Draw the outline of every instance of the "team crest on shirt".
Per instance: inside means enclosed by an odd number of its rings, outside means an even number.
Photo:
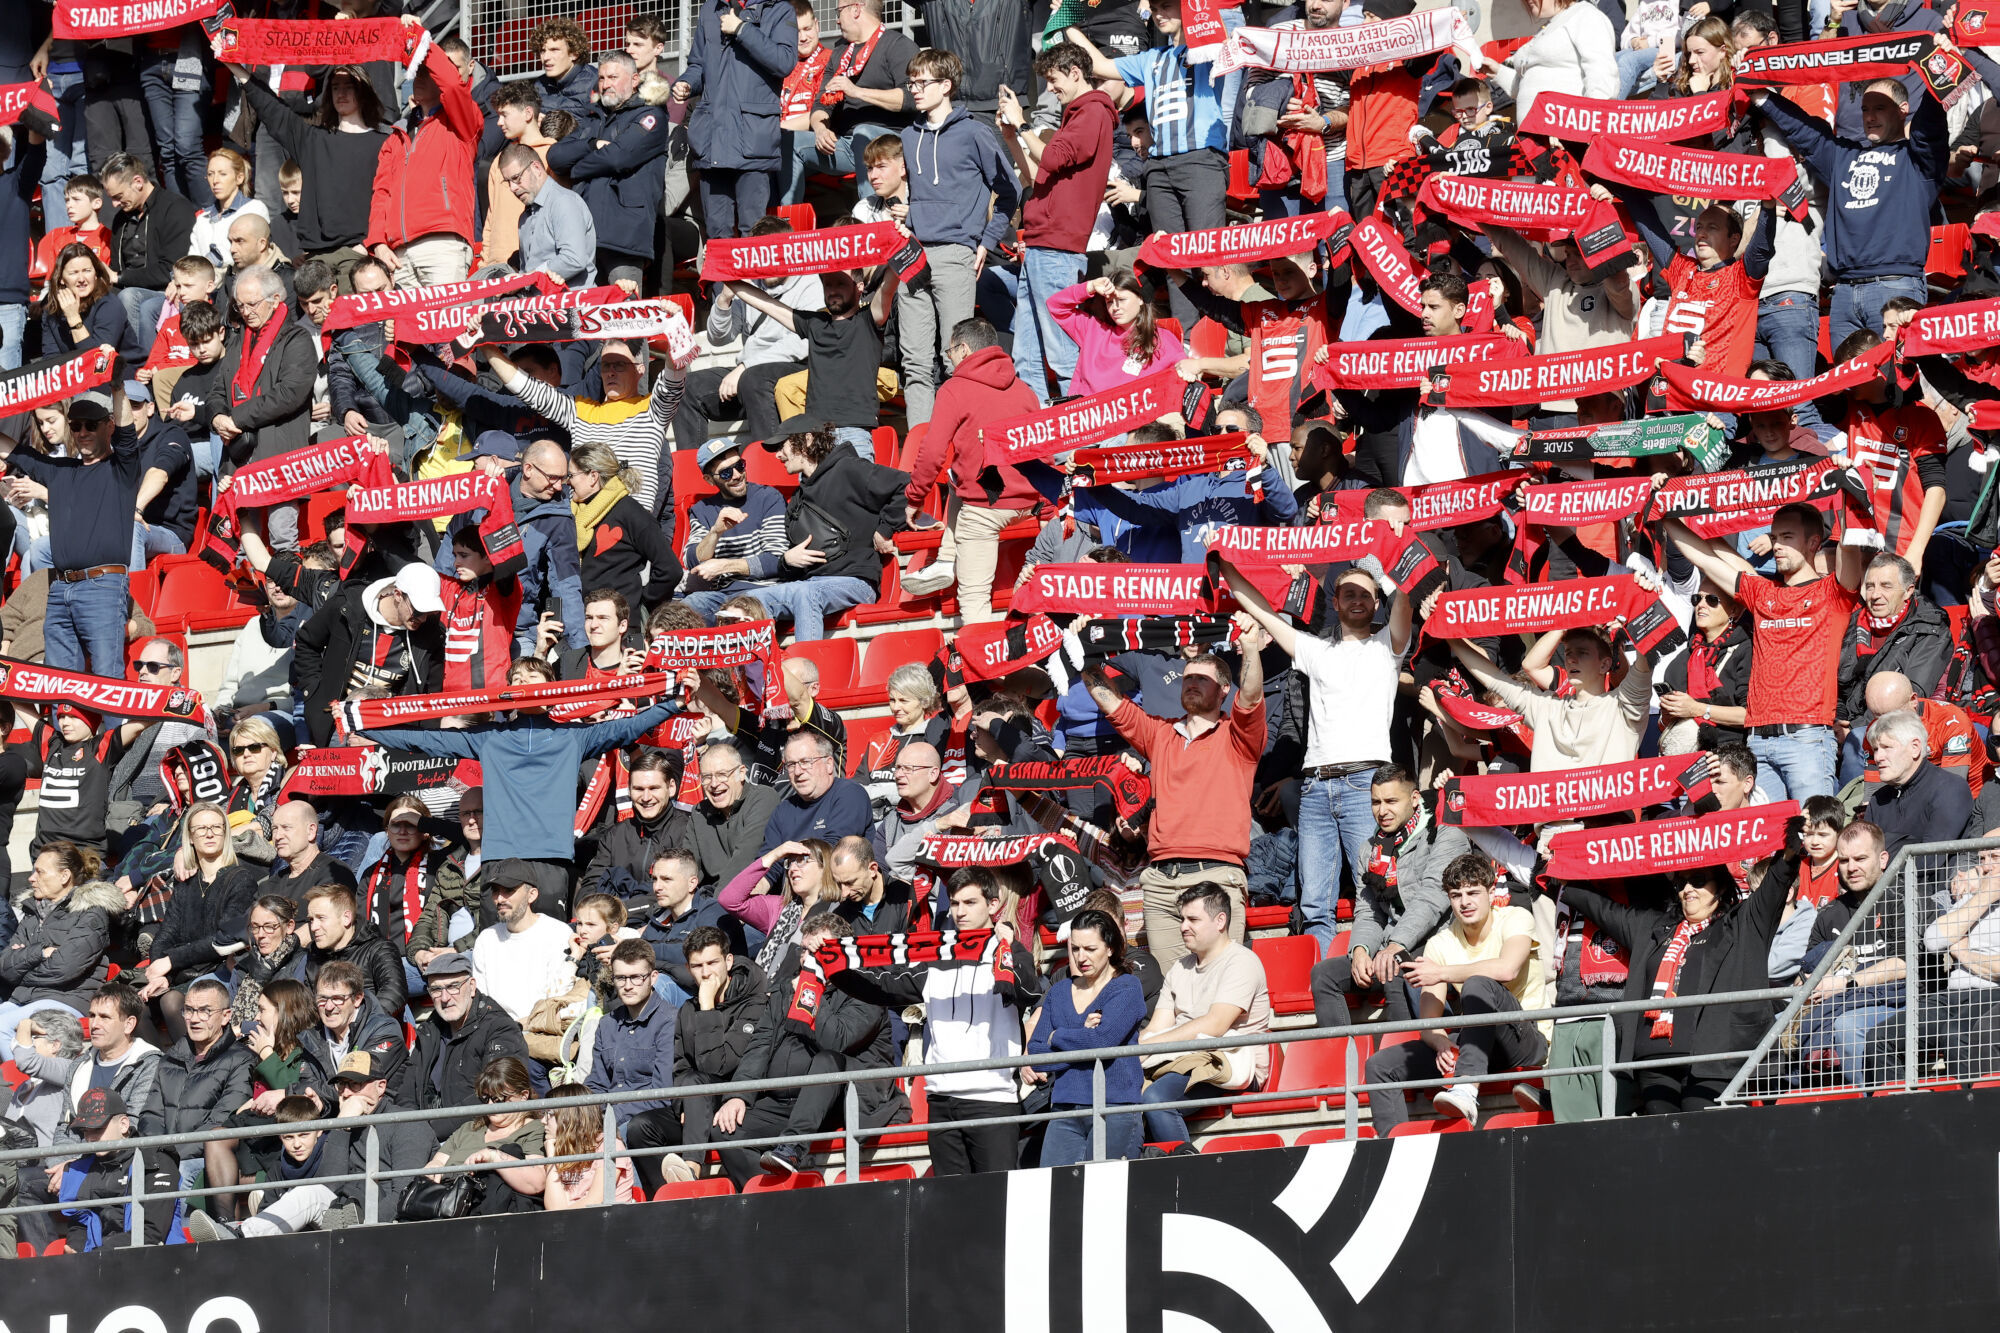
[[[1894,428],[1893,437],[1898,443],[1905,441],[1908,435],[1908,427],[1900,425]]]
[[[649,131],[655,126],[657,119],[656,113],[648,112],[640,118],[641,127],[645,130]]]

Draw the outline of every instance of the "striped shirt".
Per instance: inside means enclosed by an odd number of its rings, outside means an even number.
[[[632,489],[635,498],[648,513],[657,512],[662,454],[666,450],[669,427],[683,398],[684,373],[669,365],[662,368],[649,397],[608,403],[577,398],[515,368],[503,386],[532,410],[570,434],[572,449],[589,443],[609,446],[621,463],[636,470],[640,484]]]
[[[1206,148],[1226,150],[1227,128],[1223,119],[1222,93],[1229,83],[1211,78],[1208,65],[1191,71],[1186,61],[1187,49],[1183,44],[1116,58],[1113,63],[1121,80],[1129,86],[1144,86],[1145,110],[1153,135],[1152,158],[1170,157]]]

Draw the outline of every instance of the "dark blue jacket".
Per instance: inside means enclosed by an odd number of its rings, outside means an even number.
[[[30,235],[31,201],[37,189],[46,155],[46,144],[28,144],[26,135],[17,131],[12,155],[0,170],[0,305],[25,305],[31,296],[28,269],[32,246]]]
[[[1943,108],[1925,89],[1913,97],[1907,139],[1891,144],[1873,145],[1863,138],[1831,137],[1822,123],[1776,92],[1763,103],[1763,112],[1827,188],[1825,254],[1834,282],[1886,276],[1923,276],[1929,248],[1930,227],[1947,164],[1949,132]]]
[[[1042,1016],[1026,1048],[1029,1054],[1108,1048],[1135,1043],[1148,1014],[1141,980],[1130,973],[1111,978],[1093,1004],[1079,1014],[1072,1001],[1072,980],[1066,977],[1052,987],[1044,1003]],[[1093,1063],[1085,1062],[1074,1065],[1039,1065],[1043,1072],[1052,1075],[1051,1103],[1060,1106],[1090,1105],[1092,1101]],[[1121,1057],[1106,1064],[1106,1104],[1125,1105],[1138,1103],[1144,1081],[1137,1057]],[[1093,1011],[1101,1015],[1098,1027],[1085,1027],[1084,1019]]]
[[[787,794],[776,807],[767,826],[759,856],[788,841],[815,838],[836,844],[844,837],[852,835],[869,836],[873,831],[872,808],[865,789],[851,779],[838,778],[820,798],[808,804],[801,803],[794,794]]]
[[[592,1066],[586,1078],[586,1087],[597,1093],[672,1086],[677,1010],[657,994],[651,992],[636,1019],[622,1002],[605,1011],[596,1028]],[[634,1114],[670,1105],[666,1100],[625,1102],[614,1106],[618,1123],[622,1128]]]
[[[566,495],[561,494],[547,501],[530,501],[521,490],[517,473],[510,488],[517,529],[522,539],[525,564],[520,574],[523,595],[516,627],[516,655],[532,655],[541,606],[552,597],[569,648],[586,647],[582,629],[584,613],[581,558],[576,542],[574,516]],[[450,540],[440,543],[433,565],[445,577],[454,577],[455,563]],[[455,517],[447,527],[447,536],[482,521],[486,512],[482,507]]]
[[[1196,475],[1137,493],[1108,486],[1087,488],[1095,504],[1141,527],[1178,531],[1180,539],[1182,563],[1204,563],[1209,541],[1220,527],[1236,525],[1291,526],[1297,513],[1296,498],[1273,475],[1265,478],[1269,484],[1260,503],[1249,494],[1247,483],[1239,476]]]
[[[701,99],[688,122],[689,144],[697,166],[726,170],[775,170],[781,162],[784,138],[779,126],[781,84],[797,63],[797,19],[791,6],[778,0],[755,0],[734,8],[744,23],[733,36],[723,37],[718,23],[723,0],[705,0],[698,19],[694,43],[681,77]]]
[[[558,109],[568,111],[582,121],[587,120],[596,109],[591,97],[597,87],[598,73],[595,64],[579,63],[560,81],[552,80],[546,75],[538,75],[533,82],[540,97],[541,108],[544,112]]]
[[[669,919],[664,909],[647,919],[642,931],[642,939],[653,949],[659,968],[684,990],[693,993],[698,989],[686,963],[685,940],[691,932],[701,926],[715,926],[729,936],[732,954],[740,955],[747,952],[742,923],[723,910],[713,892],[698,891],[687,912],[677,919]]]
[[[130,326],[121,303],[113,292],[98,300],[84,315],[83,322],[89,336],[79,341],[72,336],[65,317],[53,300],[47,302],[42,321],[42,352],[44,356],[64,356],[80,348],[100,343],[115,348],[119,352],[121,374],[129,374],[143,364],[150,348],[141,346],[140,334]]]
[[[595,112],[584,118],[577,133],[547,149],[549,167],[570,179],[575,190],[589,206],[600,249],[631,256],[655,255],[654,232],[662,209],[669,124],[665,110],[648,104],[636,96],[613,112]]]

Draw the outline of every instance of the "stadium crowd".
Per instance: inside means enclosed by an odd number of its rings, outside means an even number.
[[[914,31],[885,27],[882,0],[845,0],[826,33],[808,0],[704,0],[683,57],[643,13],[605,50],[567,16],[523,35],[540,75],[504,81],[389,0],[237,0],[232,13],[127,36],[54,37],[69,0],[26,0],[27,22],[0,25],[1,691],[20,722],[0,756],[0,830],[29,832],[30,863],[0,908],[1,1144],[54,1149],[45,1164],[0,1167],[0,1201],[73,1206],[0,1221],[0,1249],[268,1235],[360,1221],[364,1127],[294,1133],[285,1125],[486,1103],[482,1117],[378,1124],[384,1167],[506,1166],[381,1184],[381,1219],[572,1208],[699,1178],[797,1174],[845,1114],[838,1087],[620,1102],[611,1158],[546,1164],[606,1148],[599,1110],[537,1110],[542,1099],[1265,1033],[1280,1001],[1324,1027],[1755,990],[1810,976],[1903,846],[2000,832],[1988,728],[2000,696],[1999,454],[2000,211],[1989,212],[2000,71],[1961,14],[1904,0],[1523,0],[1533,36],[1479,46],[1458,14],[1393,0],[1210,4],[913,5]],[[1420,1111],[1477,1122],[1514,1071],[1513,1097],[1559,1121],[1713,1106],[1775,1003],[1624,1013],[1614,1058],[1684,1062],[1600,1081],[1601,1024],[1522,1019],[1369,1044],[1366,1079],[1440,1084],[1369,1099],[1378,1135]],[[1909,985],[1900,917],[1848,950],[1809,997],[1785,1079],[1859,1085],[1885,1079],[1914,993],[1928,1060],[1962,1076],[2000,1064],[2000,866],[1982,865],[1921,906],[1923,977]],[[863,1084],[862,1127],[919,1126],[938,1174],[1088,1161],[1090,1124],[958,1125],[1092,1101],[1092,1062]],[[1272,1087],[1274,1046],[1115,1059],[1104,1072],[1113,1155],[1194,1151],[1179,1102]],[[263,1182],[261,1191],[124,1209],[135,1136],[241,1131],[140,1157],[149,1191]],[[354,64],[261,63],[278,31],[374,22]],[[189,640],[232,633],[219,689],[195,692]],[[1259,930],[1310,953],[1287,998]]]

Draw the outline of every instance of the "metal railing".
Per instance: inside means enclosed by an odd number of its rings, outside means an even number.
[[[401,1179],[597,1161],[607,1206],[626,1202],[615,1188],[617,1159],[705,1154],[709,1149],[752,1150],[838,1138],[842,1151],[837,1183],[860,1182],[863,1146],[889,1136],[1089,1118],[1093,1160],[1106,1158],[1108,1117],[1156,1111],[1208,1111],[1340,1096],[1345,1139],[1360,1137],[1360,1095],[1434,1091],[1450,1085],[1512,1083],[1539,1077],[1596,1077],[1601,1118],[1613,1116],[1617,1075],[1738,1060],[1743,1062],[1719,1100],[1737,1106],[1752,1097],[1814,1091],[1813,1086],[1789,1083],[1768,1055],[1855,938],[1893,913],[1902,919],[1908,1004],[1884,1030],[1904,1039],[1891,1053],[1901,1076],[1873,1086],[1915,1090],[1930,1067],[1921,1056],[1928,1027],[1915,1013],[1924,997],[1918,903],[1928,894],[1951,893],[1963,905],[1978,885],[1958,877],[1966,854],[2000,854],[2000,840],[1972,840],[1911,847],[1898,854],[1811,973],[1798,984],[1733,992],[1564,1006],[1548,1009],[1384,1021],[939,1064],[831,1072],[803,1077],[626,1091],[508,1104],[530,1114],[581,1106],[603,1108],[601,1144],[591,1153],[446,1167],[383,1169],[378,1127],[392,1123],[458,1123],[495,1113],[492,1105],[377,1112],[359,1120],[338,1118],[286,1124],[283,1133],[338,1129],[362,1131],[363,1171],[296,1182],[257,1182],[151,1191],[145,1183],[145,1151],[276,1135],[278,1126],[120,1139],[112,1151],[133,1153],[128,1194],[82,1201],[91,1209],[285,1189],[296,1183],[363,1185],[363,1224],[381,1223],[377,1185]],[[1602,1052],[1594,1063],[1396,1081],[1366,1082],[1356,1039],[1540,1021],[1593,1021],[1603,1024]],[[1323,1088],[1292,1087],[1145,1104],[1111,1104],[1106,1101],[1106,1065],[1110,1060],[1284,1044],[1347,1037],[1342,1081]],[[861,1125],[860,1088],[898,1079],[1087,1063],[1092,1069],[1092,1104],[929,1124]],[[717,1106],[734,1097],[840,1085],[844,1102],[841,1128],[754,1138],[727,1138],[638,1150],[617,1142],[616,1106],[699,1098]],[[1617,1060],[1616,1019],[1621,1014],[1763,1003],[1784,1005],[1756,1048],[1640,1060]],[[0,1165],[76,1158],[83,1144],[0,1151]],[[0,1218],[77,1208],[75,1201],[0,1208]],[[1984,1068],[1965,1068],[1963,1075],[1997,1072],[2000,1057],[1989,1047]],[[136,1247],[146,1243],[143,1221],[121,1242]],[[1988,889],[2000,905],[2000,860],[1996,860]]]

